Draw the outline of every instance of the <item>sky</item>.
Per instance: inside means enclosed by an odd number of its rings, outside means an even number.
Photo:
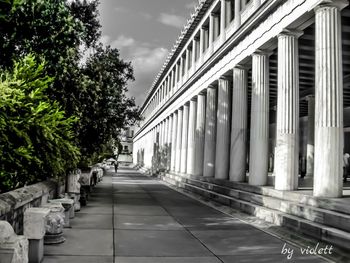
[[[129,96],[135,97],[137,105],[141,106],[155,78],[178,37],[191,13],[194,12],[194,8],[199,0],[100,0],[100,5],[99,9],[102,28],[102,35],[101,40],[103,44],[110,45],[114,48],[119,48],[122,59],[132,62],[134,70],[135,81],[130,83],[128,87],[129,91]]]

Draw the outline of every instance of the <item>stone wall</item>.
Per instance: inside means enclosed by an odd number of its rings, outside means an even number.
[[[38,207],[46,203],[48,199],[52,199],[57,197],[58,193],[62,187],[60,187],[55,183],[51,181],[46,181],[14,190],[0,195],[0,220],[4,220],[9,222],[12,226],[16,234],[23,234],[23,215],[26,208],[33,207]]]

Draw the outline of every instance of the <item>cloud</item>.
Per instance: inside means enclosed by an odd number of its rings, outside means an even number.
[[[196,5],[198,5],[198,1],[194,1],[190,3],[187,3],[185,6],[186,8],[191,10],[195,8]]]
[[[182,28],[185,24],[186,20],[184,17],[172,14],[162,13],[161,13],[158,19],[158,21],[166,25],[178,28]]]
[[[129,11],[129,9],[122,7],[115,7],[114,10],[118,13],[128,13]]]
[[[100,38],[104,45],[111,45],[111,47],[119,49],[122,58],[126,61],[131,61],[134,71],[135,81],[129,84],[129,95],[135,98],[138,105],[142,104],[148,91],[153,83],[155,77],[161,68],[169,52],[167,48],[156,46],[149,43],[141,42],[127,36],[121,35],[115,39],[112,39],[108,36],[105,35]]]
[[[131,46],[135,44],[135,40],[133,38],[127,37],[123,35],[122,35],[110,43],[111,46],[115,48],[122,49],[120,48]]]

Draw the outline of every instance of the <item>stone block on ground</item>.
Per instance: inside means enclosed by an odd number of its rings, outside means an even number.
[[[27,238],[23,236],[16,235],[11,225],[6,221],[0,221],[0,263],[28,263],[28,247],[29,247]]]
[[[44,239],[44,245],[64,243],[65,239],[63,236],[64,220],[65,216],[64,212],[65,210],[61,203],[48,203],[43,205],[43,207],[50,209],[50,212],[46,219],[46,229],[45,227],[46,233]]]

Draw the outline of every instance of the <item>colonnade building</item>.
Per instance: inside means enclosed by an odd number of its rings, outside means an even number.
[[[201,0],[191,16],[146,97],[141,109],[143,120],[134,137],[134,162],[155,173],[159,172],[224,180],[255,186],[273,185],[275,190],[296,190],[304,182],[310,182],[315,197],[341,197],[343,193],[343,154],[350,151],[347,126],[350,113],[350,9],[348,1],[338,0]]]

